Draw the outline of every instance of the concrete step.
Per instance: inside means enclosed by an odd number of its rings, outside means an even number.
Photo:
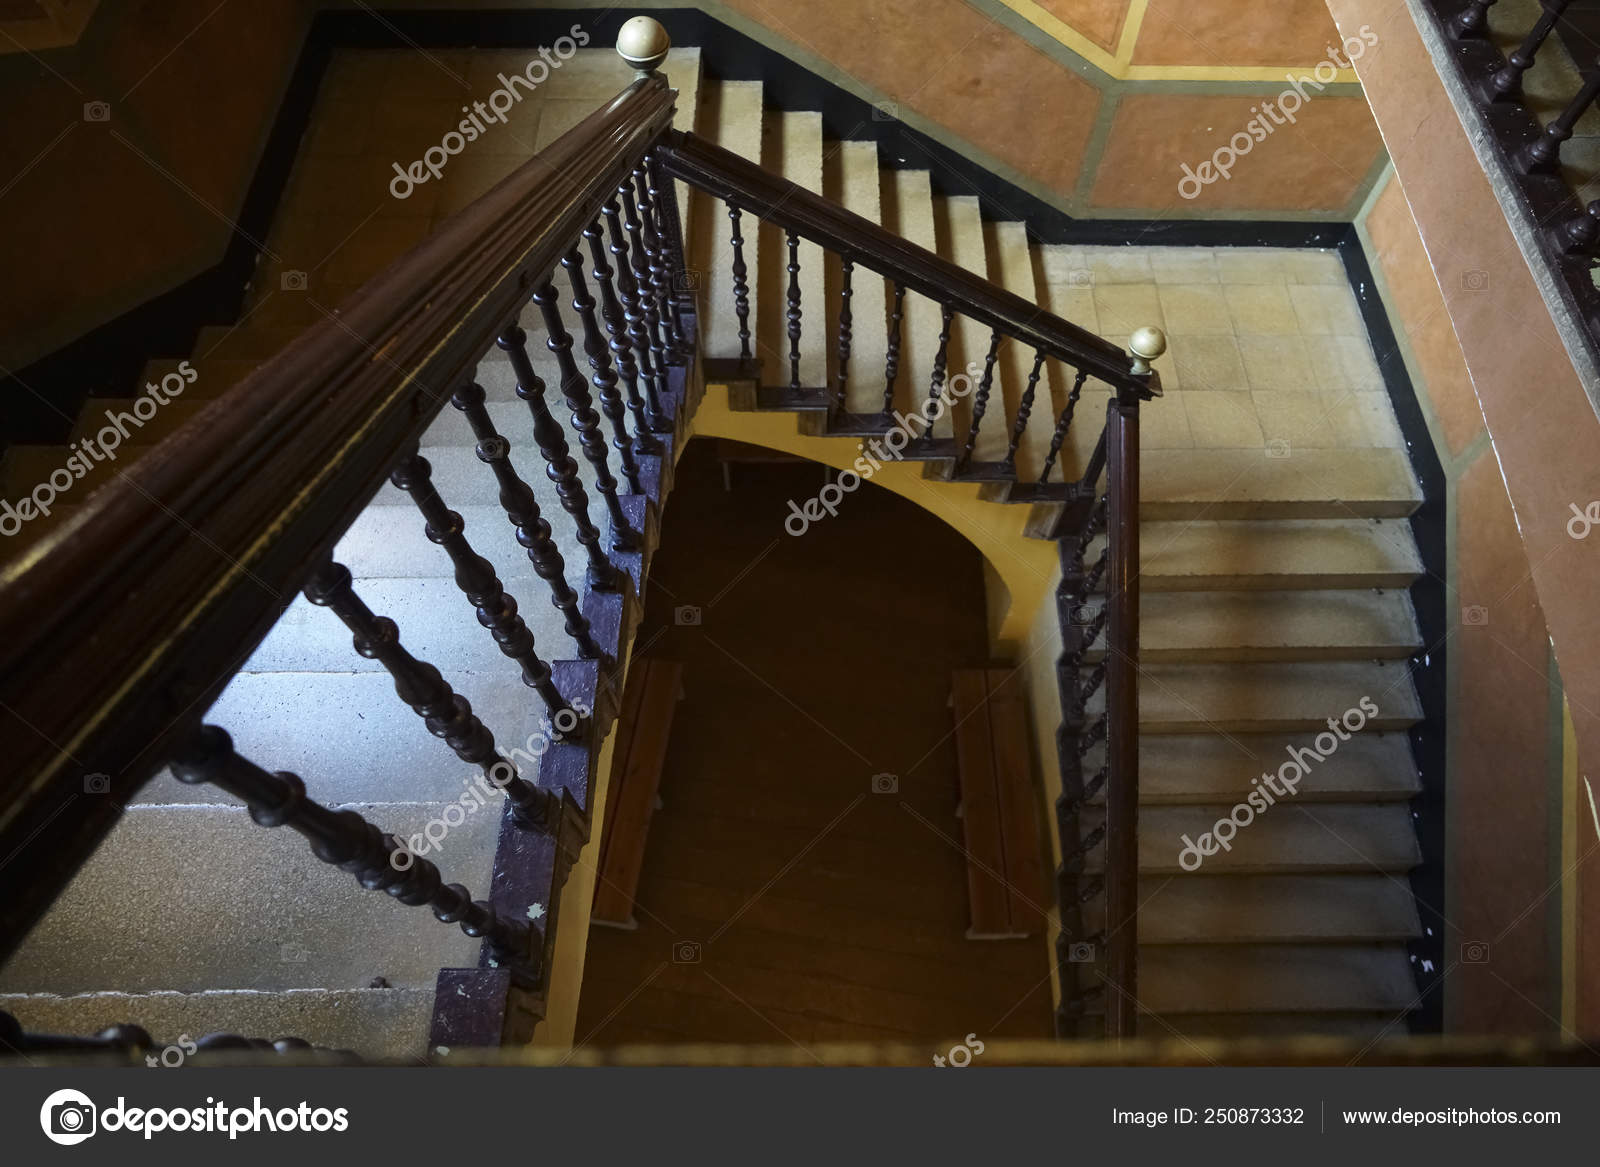
[[[84,1036],[124,1022],[145,1027],[160,1047],[154,1056],[161,1057],[166,1046],[218,1032],[256,1038],[300,1037],[321,1048],[350,1050],[369,1060],[419,1059],[425,1056],[434,999],[432,988],[339,990],[304,989],[268,992],[253,989],[187,992],[161,991],[144,993],[100,992],[65,996],[49,994],[0,995],[0,1009],[13,1014],[27,1031]]]
[[[1407,880],[1380,875],[1257,876],[1201,875],[1144,878],[1140,885],[1138,927],[1141,946],[1159,944],[1405,942],[1421,934],[1421,925]]]
[[[909,290],[905,298],[902,326],[902,340],[895,387],[896,409],[906,413],[920,408],[926,400],[941,324],[940,308],[934,302]],[[881,171],[881,203],[884,228],[929,251],[938,249],[929,171],[886,168]],[[934,431],[942,436],[950,436],[947,415]]]
[[[1003,390],[1003,427],[994,407],[1001,402],[997,395],[980,430],[976,458],[990,462],[1004,457],[1034,363],[1034,351],[1015,341],[1005,340],[1000,349],[998,393]],[[1036,278],[1026,223],[1011,221],[986,224],[989,279],[1032,304],[1042,303]],[[1028,419],[1018,445],[1016,459],[1019,481],[1035,481],[1041,470],[1055,425],[1052,384],[1055,374],[1051,362],[1046,362],[1035,388]]]
[[[252,326],[248,321],[243,324],[206,326],[200,329],[193,352],[201,359],[261,361],[273,356],[306,331],[303,326]]]
[[[160,383],[163,379],[179,370],[179,366],[186,363],[191,367],[195,375],[193,383],[184,390],[183,400],[214,398],[235,385],[261,365],[262,361],[254,359],[231,359],[196,355],[184,358],[159,358],[148,361],[145,366],[142,383]]]
[[[481,770],[460,760],[445,741],[430,734],[421,717],[397,695],[392,677],[382,672],[242,673],[234,676],[206,718],[228,730],[239,753],[273,770],[288,770],[301,776],[320,801],[342,803],[449,803],[471,789]],[[518,682],[514,670],[498,684],[480,687],[472,711],[494,735],[496,743],[530,781],[536,780],[539,759],[548,744],[539,734],[544,708],[536,695]],[[134,797],[135,805],[244,805],[215,787],[186,785],[164,770]]]
[[[1414,512],[1422,502],[1421,493],[1404,451],[1384,449],[1296,449],[1289,458],[1275,458],[1263,449],[1185,449],[1147,451],[1141,467],[1141,516],[1150,521],[1200,519],[1325,519],[1402,518]]]
[[[1409,808],[1403,804],[1357,805],[1302,805],[1280,798],[1227,840],[1219,839],[1213,855],[1194,851],[1208,845],[1201,837],[1215,833],[1218,822],[1228,818],[1232,806],[1159,806],[1142,809],[1139,819],[1140,872],[1147,875],[1169,875],[1182,879],[1204,876],[1317,874],[1386,872],[1402,876],[1421,861]],[[1087,855],[1087,869],[1098,872],[1104,869],[1103,843]]]
[[[431,990],[439,968],[475,966],[479,943],[426,912],[359,886],[352,877],[314,858],[305,840],[291,830],[259,828],[240,808],[147,806],[129,810],[0,972],[0,993],[199,992],[215,990],[360,989],[379,976],[394,986]],[[447,879],[463,883],[477,896],[485,894],[499,822],[495,813],[470,814],[444,838],[435,856]],[[388,831],[407,837],[443,813],[439,804],[391,803],[354,808]],[[313,799],[321,793],[313,779],[307,785]]]
[[[858,414],[875,414],[882,410],[887,346],[887,315],[893,292],[885,278],[858,263],[852,274],[852,335],[847,381],[846,410]],[[824,160],[824,194],[847,209],[875,223],[882,223],[881,179],[877,148],[873,142],[830,142]],[[842,282],[838,257],[830,257],[828,303],[837,304]],[[835,359],[830,387],[837,387],[837,363]]]
[[[1421,559],[1407,522],[1395,520],[1333,520],[1227,521],[1195,520],[1180,522],[1149,522],[1141,524],[1141,584],[1146,592],[1408,587],[1423,571]],[[1090,548],[1091,561],[1103,546],[1103,539]]]
[[[1367,697],[1379,710],[1365,720],[1364,732],[1407,728],[1421,718],[1420,704],[1404,663],[1390,662],[1242,663],[1157,663],[1141,666],[1139,692],[1141,734],[1250,733],[1316,733],[1325,730],[1328,718],[1341,718]],[[1096,717],[1103,708],[1103,687],[1089,701],[1089,712]]]
[[[92,438],[102,448],[108,442],[118,450],[133,445],[151,445],[189,421],[209,404],[208,399],[191,396],[186,390],[181,397],[169,397],[166,404],[144,408],[149,418],[143,421],[134,410],[140,398],[153,399],[142,393],[139,398],[109,398],[91,397],[85,401],[69,438],[70,443]]]
[[[1348,1013],[1387,1013],[1392,1017],[1414,1006],[1417,992],[1404,946],[1388,945],[1284,945],[1197,947],[1161,946],[1141,947],[1138,994],[1143,1011],[1156,1014],[1251,1014],[1305,1011],[1317,1014]]]
[[[989,257],[979,202],[976,196],[936,196],[933,201],[939,255],[981,278],[988,278]],[[968,434],[972,407],[991,338],[991,331],[963,314],[958,313],[953,320],[946,382],[957,374],[970,373],[972,389],[965,397],[957,401],[949,415],[952,434],[964,442]],[[1003,414],[1003,395],[991,389],[991,407]],[[931,380],[931,366],[924,375]]]
[[[741,352],[733,286],[733,253],[731,221],[723,203],[698,193],[691,197],[689,211],[691,227],[688,242],[694,267],[701,272],[700,342],[706,358],[726,360],[739,359]],[[754,81],[721,81],[704,83],[699,116],[699,133],[722,147],[752,161],[762,161],[762,83]],[[752,291],[750,301],[751,352],[755,354],[759,309],[753,287],[757,272],[758,221],[752,213],[741,214],[742,250]]]
[[[1407,593],[1400,591],[1158,592],[1142,598],[1140,613],[1140,662],[1185,661],[1280,661],[1405,659],[1423,644]],[[1104,655],[1098,648],[1090,656]]]
[[[784,231],[764,222],[755,237],[759,240],[752,295],[759,306],[759,327],[754,334],[759,344],[758,356],[763,362],[763,382],[768,385],[791,384],[791,343],[788,333],[789,255]],[[829,358],[836,336],[837,304],[825,301],[825,270],[821,246],[802,240],[797,250],[801,319],[799,383],[803,388],[826,385]],[[819,195],[823,188],[823,147],[821,113],[767,111],[761,160],[767,169]]]
[[[1140,735],[1140,805],[1231,805],[1246,798],[1263,772],[1277,772],[1294,756],[1307,759],[1307,749],[1324,759],[1312,761],[1297,789],[1296,802],[1404,802],[1420,792],[1416,766],[1405,733],[1374,733],[1364,730],[1328,753],[1317,751],[1315,734],[1290,735],[1266,734]]]

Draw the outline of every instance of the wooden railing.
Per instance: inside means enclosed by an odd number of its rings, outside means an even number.
[[[905,456],[943,464],[949,477],[1007,483],[1012,500],[1047,505],[1063,559],[1062,599],[1077,613],[1105,588],[1102,612],[1085,624],[1063,610],[1061,770],[1063,1027],[1076,1031],[1100,994],[1110,1035],[1132,1033],[1135,974],[1138,412],[1161,388],[1148,362],[1165,348],[1158,330],[1137,333],[1132,354],[716,146],[670,128],[675,96],[656,70],[668,50],[661,26],[636,18],[618,49],[640,72],[634,83],[365,286],[341,312],[317,325],[90,498],[80,513],[0,572],[0,702],[29,733],[10,743],[0,788],[0,956],[8,955],[117,821],[123,807],[164,764],[183,782],[212,784],[244,801],[258,824],[302,833],[319,858],[485,942],[482,969],[443,971],[434,1031],[460,1045],[497,1042],[501,1029],[481,1018],[520,992],[539,1009],[564,875],[589,832],[597,752],[616,710],[650,529],[700,384],[696,302],[689,292],[675,178],[727,203],[733,224],[733,302],[707,307],[736,316],[745,345],[732,374],[760,375],[749,342],[749,285],[738,222],[748,212],[785,232],[790,262],[787,381],[766,398],[779,408],[819,408],[831,433],[885,430],[899,379],[930,405],[946,393],[951,320],[964,315],[991,330],[989,357],[964,438],[933,440],[931,428]],[[476,898],[424,859],[395,863],[402,842],[357,814],[313,802],[302,779],[243,758],[204,713],[298,592],[345,623],[358,653],[379,662],[428,729],[505,791],[509,803],[487,898]],[[556,742],[534,775],[522,775],[441,671],[406,649],[396,622],[369,609],[333,547],[386,481],[411,496],[430,538],[448,554],[471,614],[515,668]],[[465,417],[514,533],[562,614],[580,659],[550,661],[436,485],[418,439],[448,402]],[[508,356],[539,453],[575,530],[575,547],[558,547],[488,410],[473,369],[492,345]],[[883,412],[853,416],[844,409],[851,340],[850,273],[858,267],[893,283]],[[839,257],[845,276],[836,328],[819,330],[837,359],[837,385],[801,385],[802,319],[797,241],[803,238]],[[1034,352],[1033,368],[1003,461],[973,460],[999,345],[1016,341]],[[1037,482],[1016,482],[1016,451],[1048,358],[1075,375]],[[1050,481],[1086,383],[1092,376],[1114,391],[1095,457],[1078,480]],[[905,300],[917,294],[938,304],[943,327],[925,393],[899,359]],[[570,424],[556,418],[517,319],[530,301],[540,310]],[[1096,830],[1110,842],[1103,874],[1083,870]],[[1106,550],[1086,572],[1084,554],[1102,527],[1110,531]],[[108,775],[109,790],[80,798],[87,774]],[[573,337],[555,283],[559,268],[575,317]],[[1108,808],[1096,828],[1087,805],[1103,787]],[[1087,927],[1083,909],[1104,899],[1103,925]],[[1088,651],[1104,634],[1104,661],[1090,668]],[[589,465],[590,499],[568,433]],[[1105,759],[1086,781],[1083,766],[1099,750]],[[1075,956],[1085,942],[1101,955],[1087,964]],[[1086,713],[1103,684],[1103,709]]]

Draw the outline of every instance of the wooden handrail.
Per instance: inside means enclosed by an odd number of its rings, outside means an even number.
[[[339,314],[332,313],[89,498],[82,511],[0,572],[0,699],[15,722],[0,783],[0,858],[26,848],[51,855],[49,864],[0,863],[0,959],[20,938],[115,822],[128,798],[154,773],[179,735],[189,732],[304,583],[495,338],[671,124],[675,94],[658,73],[642,77],[367,284]]]
[[[665,172],[737,207],[792,232],[1020,342],[1089,373],[1112,387],[1134,389],[1143,397],[1160,396],[1159,374],[1135,372],[1136,361],[1112,342],[1063,319],[871,221],[694,134],[672,130],[656,153]]]

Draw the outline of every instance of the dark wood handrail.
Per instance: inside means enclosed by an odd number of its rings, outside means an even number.
[[[7,764],[0,776],[0,859],[27,847],[52,854],[51,864],[0,863],[0,959],[21,937],[120,815],[122,805],[158,768],[178,735],[189,732],[392,469],[543,277],[670,126],[676,94],[659,74],[642,77],[371,281],[342,311],[323,320],[93,495],[80,513],[0,572],[0,699],[22,732],[7,735]],[[107,774],[109,790],[86,792],[82,775]]]
[[[1087,372],[1115,388],[1133,388],[1145,397],[1160,395],[1159,374],[1134,372],[1134,359],[1112,342],[1067,321],[863,217],[694,134],[672,130],[657,152],[664,170],[695,187],[794,233],[1012,338]]]

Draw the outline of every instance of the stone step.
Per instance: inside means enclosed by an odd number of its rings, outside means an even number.
[[[258,827],[241,808],[145,806],[128,811],[0,972],[0,993],[201,992],[213,990],[362,989],[380,976],[393,986],[431,990],[441,967],[475,967],[480,942],[385,894],[362,889],[352,876],[319,861],[295,831]],[[448,880],[464,883],[476,897],[485,895],[499,823],[497,815],[470,814],[444,838],[434,857]],[[439,804],[393,803],[353,808],[400,837],[420,831],[444,810]]]
[[[887,346],[887,314],[893,291],[884,278],[858,262],[853,269],[851,305],[852,325],[845,408],[853,414],[876,414],[882,410]],[[875,223],[882,223],[881,179],[877,149],[873,142],[830,142],[824,161],[824,194],[847,209]],[[828,304],[838,304],[842,280],[838,257],[829,257]],[[830,389],[837,389],[837,362],[835,358]]]
[[[1147,877],[1140,884],[1138,927],[1141,947],[1158,944],[1405,942],[1421,934],[1420,920],[1407,880],[1380,875],[1286,876],[1198,875],[1169,878]]]
[[[141,420],[134,408],[141,399],[156,400],[141,392],[140,398],[110,398],[92,397],[87,399],[69,436],[69,443],[92,438],[98,446],[119,449],[134,445],[152,445],[190,420],[209,404],[209,399],[191,396],[186,389],[180,397],[168,396],[167,404],[143,407],[148,419]]]
[[[185,1051],[179,1043],[217,1032],[255,1038],[298,1037],[324,1049],[350,1050],[367,1060],[419,1059],[425,1057],[435,994],[432,988],[365,988],[340,990],[302,989],[270,992],[253,989],[211,991],[97,992],[75,995],[0,995],[0,1009],[13,1014],[27,1031],[84,1036],[118,1024],[136,1024],[146,1029],[159,1047],[153,1056],[175,1059]],[[167,1046],[176,1046],[179,1053],[166,1053]]]
[[[1306,1011],[1317,1014],[1352,1013],[1386,1013],[1393,1017],[1415,1006],[1416,990],[1405,948],[1398,944],[1357,945],[1164,946],[1141,947],[1138,992],[1142,1011],[1154,1014],[1246,1014]],[[1159,1031],[1159,1026],[1147,1024],[1146,1029]]]
[[[146,362],[141,384],[150,383],[160,384],[164,378],[179,371],[180,366],[187,363],[194,372],[194,381],[184,390],[183,399],[211,399],[237,384],[261,365],[262,361],[254,359],[233,359],[198,355],[202,351],[197,348],[195,356],[182,358],[157,358]]]
[[[691,197],[689,211],[691,227],[687,244],[693,258],[691,266],[701,272],[700,351],[713,360],[737,360],[741,354],[738,319],[734,309],[732,223],[724,204],[698,192]],[[758,163],[762,156],[762,84],[754,81],[722,81],[704,83],[698,133],[735,154]],[[741,213],[740,231],[750,297],[751,356],[755,356],[759,306],[753,290],[757,272],[758,219],[751,213]]]
[[[979,434],[976,456],[979,460],[992,461],[1004,458],[1035,360],[1034,352],[1021,343],[1008,339],[1002,343],[999,356],[997,390]],[[1025,222],[1008,221],[986,224],[990,280],[1034,305],[1042,302],[1035,275],[1031,245]],[[1052,387],[1057,372],[1052,362],[1046,362],[1035,386],[1029,416],[1019,440],[1016,458],[1019,481],[1035,481],[1042,469],[1056,421]],[[1004,409],[996,413],[1002,391]]]
[[[759,305],[759,326],[754,334],[763,365],[762,380],[767,385],[791,384],[791,341],[788,335],[789,287],[789,254],[784,231],[764,222],[757,231],[757,265],[753,269],[752,297]],[[799,383],[803,388],[826,385],[830,348],[834,342],[837,306],[825,300],[825,268],[821,246],[801,239],[797,251],[801,320]],[[816,194],[823,193],[823,150],[821,113],[807,111],[793,112],[766,111],[762,163],[769,170]]]
[[[1182,879],[1204,876],[1317,874],[1386,872],[1401,876],[1421,862],[1409,807],[1396,803],[1376,805],[1301,805],[1279,798],[1228,838],[1219,840],[1212,854],[1204,855],[1208,832],[1215,839],[1217,823],[1229,817],[1232,806],[1159,806],[1142,809],[1139,818],[1140,872],[1147,875],[1168,875]],[[1104,844],[1092,848],[1085,860],[1088,871],[1104,871]],[[1084,818],[1092,822],[1095,816],[1087,811]]]
[[[1158,592],[1142,598],[1140,612],[1140,662],[1185,661],[1280,661],[1405,659],[1423,644],[1407,593],[1400,591],[1308,591]],[[1090,652],[1090,660],[1104,655],[1102,646]]]
[[[1140,729],[1142,734],[1251,733],[1316,733],[1326,729],[1326,719],[1342,717],[1366,697],[1379,709],[1365,721],[1366,732],[1407,728],[1421,718],[1420,704],[1406,666],[1400,662],[1334,662],[1306,663],[1141,663],[1139,686]],[[1103,686],[1088,702],[1091,718],[1103,710]]]
[[[1232,521],[1197,520],[1182,522],[1148,522],[1140,525],[1141,585],[1146,592],[1407,587],[1423,573],[1421,558],[1407,522],[1396,520],[1254,520]],[[1103,546],[1101,539],[1090,550],[1091,561]]]
[[[934,210],[939,252],[941,256],[981,278],[988,278],[989,256],[979,201],[976,196],[935,196]],[[953,319],[946,382],[958,374],[967,374],[971,378],[969,392],[957,401],[948,415],[951,433],[963,443],[968,435],[972,407],[991,338],[990,330],[963,314],[957,313]],[[991,402],[1003,412],[1002,396],[991,387]],[[931,367],[920,371],[925,384],[931,384]],[[945,419],[941,418],[941,435]]]
[[[914,292],[906,293],[901,330],[902,336],[895,387],[896,409],[906,414],[921,407],[926,400],[941,326],[940,308],[934,302]],[[930,176],[927,170],[882,169],[881,203],[884,228],[927,250],[937,250],[937,241]],[[936,435],[949,436],[948,414],[935,428]]]
[[[1385,449],[1299,449],[1283,459],[1269,456],[1271,451],[1259,449],[1182,449],[1145,452],[1141,477],[1141,518],[1152,521],[1198,519],[1324,519],[1401,518],[1412,514],[1422,503],[1421,493],[1404,451]]]
[[[1280,771],[1293,755],[1310,761],[1295,797],[1296,802],[1404,802],[1421,791],[1417,770],[1405,733],[1375,733],[1363,730],[1327,753],[1317,750],[1317,734],[1284,735],[1264,734],[1141,735],[1139,741],[1140,805],[1229,805],[1245,799],[1262,773]],[[1103,790],[1094,799],[1103,802]]]

